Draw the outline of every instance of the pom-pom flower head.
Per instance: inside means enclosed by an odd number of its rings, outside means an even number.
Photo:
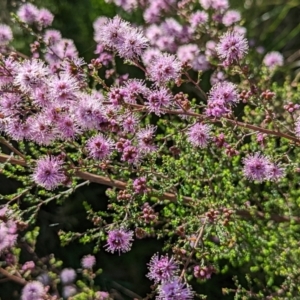
[[[227,9],[228,9],[229,5],[228,0],[199,0],[200,3],[202,7],[206,10],[210,9],[211,8],[219,11],[223,11]]]
[[[52,24],[54,17],[52,13],[48,10],[44,8],[43,8],[39,10],[37,18],[37,21],[40,26],[45,28],[46,27],[50,26]]]
[[[161,258],[160,259],[158,254],[155,254],[151,259],[149,264],[149,272],[147,276],[149,279],[153,280],[157,283],[159,282],[170,281],[178,272],[178,266],[174,260],[173,259],[173,258],[169,259],[168,256],[161,256]]]
[[[90,156],[95,159],[101,160],[106,158],[110,155],[112,151],[113,143],[109,138],[105,138],[102,134],[98,134],[98,135],[91,138],[87,141],[87,149],[89,153],[89,157]]]
[[[249,46],[247,41],[244,37],[244,36],[239,33],[235,31],[229,31],[227,32],[221,36],[220,41],[217,46],[217,52],[219,57],[223,60],[225,65],[230,65],[234,63],[235,62],[239,62],[245,55],[248,51]]]
[[[191,127],[187,133],[188,137],[188,140],[193,146],[202,148],[206,147],[210,139],[210,134],[211,128],[210,126],[206,124],[202,124],[196,123]]]
[[[268,180],[276,182],[283,178],[285,174],[285,169],[279,165],[275,164],[276,163],[271,163],[268,167]]]
[[[230,82],[222,82],[215,84],[210,91],[209,96],[209,101],[212,101],[223,100],[225,104],[229,104],[230,105],[235,103],[239,101],[238,97],[237,86],[234,84]]]
[[[108,19],[101,27],[101,29],[97,28],[96,39],[99,43],[107,47],[117,51],[120,56],[126,59],[131,59],[138,58],[148,46],[148,41],[141,31],[138,29],[133,27],[127,22],[117,16],[112,19]]]
[[[37,7],[30,3],[26,3],[20,7],[17,13],[18,16],[21,20],[22,21],[26,23],[31,24],[37,21],[37,16],[38,18],[39,11]]]
[[[56,77],[53,77],[49,83],[49,89],[52,97],[55,101],[63,103],[69,100],[75,100],[76,98],[75,94],[77,91],[79,87],[78,86],[77,80],[73,77],[65,73],[60,76],[60,78]]]
[[[31,59],[33,60],[26,60],[21,64],[18,65],[18,71],[14,81],[15,85],[19,86],[22,91],[25,92],[30,92],[42,88],[46,81],[46,77],[49,73],[49,70],[42,61],[35,59]]]
[[[241,20],[241,16],[239,12],[234,10],[228,10],[224,15],[222,21],[224,25],[228,27]]]
[[[44,286],[40,282],[36,281],[32,281],[32,282],[27,283],[23,289],[22,292],[21,300],[40,300],[44,298],[45,294]]]
[[[47,156],[47,157],[37,160],[37,163],[32,176],[33,180],[39,185],[43,187],[48,190],[51,190],[55,188],[60,184],[66,179],[62,166],[62,161],[57,158],[53,156]]]
[[[274,70],[276,67],[283,66],[284,61],[283,58],[282,54],[278,53],[280,52],[273,51],[266,54],[263,60],[263,64],[271,70]]]
[[[167,89],[163,88],[149,92],[149,93],[147,97],[148,102],[146,104],[149,110],[149,112],[153,112],[157,115],[160,116],[162,112],[163,114],[162,108],[166,108],[170,105],[171,101],[171,95]]]
[[[112,253],[117,252],[118,252],[120,256],[120,252],[124,252],[123,253],[127,252],[131,249],[131,245],[133,240],[133,231],[129,231],[124,229],[115,229],[110,231],[109,230],[106,247],[106,251],[108,251]]]
[[[65,287],[64,285],[62,292],[62,296],[66,299],[71,299],[70,297],[74,296],[75,294],[76,296],[77,291],[76,287],[73,285],[66,285]]]
[[[9,246],[9,236],[7,230],[7,228],[4,223],[1,222],[0,225],[0,253]]]
[[[255,153],[254,155],[248,155],[243,159],[244,165],[243,172],[247,179],[254,180],[261,182],[267,179],[268,177],[268,173],[270,162],[270,160],[265,156],[259,153]]]
[[[190,289],[190,288],[186,286],[182,283],[180,281],[178,278],[175,279],[169,282],[164,282],[159,288],[159,294],[157,298],[157,300],[192,300],[193,298],[193,293]]]
[[[74,269],[70,268],[66,268],[62,270],[60,275],[61,281],[62,283],[68,285],[66,284],[70,284],[73,283],[76,278],[76,273]]]
[[[82,267],[88,269],[92,269],[96,262],[96,260],[95,256],[91,255],[87,255],[82,258],[81,263]]]
[[[261,182],[265,180],[274,181],[276,182],[283,178],[285,174],[285,169],[278,164],[271,162],[269,158],[259,153],[255,153],[254,155],[249,154],[243,159],[244,165],[243,172],[246,178],[250,180],[255,180]]]
[[[12,32],[10,27],[4,24],[0,24],[0,46],[8,44],[13,38]]]
[[[149,64],[147,68],[147,71],[149,75],[151,80],[155,82],[158,85],[164,84],[170,81],[175,80],[179,77],[181,69],[181,65],[179,61],[174,55],[166,54],[161,54],[153,59]]]
[[[137,136],[139,148],[140,151],[146,153],[152,152],[156,150],[157,148],[154,143],[154,138],[155,138],[154,134],[157,128],[156,127],[156,126],[149,125],[145,128],[141,129],[137,132]]]

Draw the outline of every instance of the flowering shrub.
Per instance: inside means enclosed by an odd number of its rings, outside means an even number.
[[[227,0],[173,1],[114,0],[115,4],[128,13],[143,10],[143,24],[132,24],[117,16],[111,19],[101,16],[94,22],[95,58],[86,63],[80,56],[73,41],[62,37],[59,31],[50,28],[54,17],[51,12],[28,3],[22,5],[13,16],[14,23],[36,39],[30,46],[31,57],[12,48],[13,32],[9,26],[0,23],[0,84],[1,174],[19,183],[19,188],[12,193],[1,195],[0,226],[0,275],[22,286],[12,293],[23,300],[70,299],[119,299],[112,292],[94,284],[94,280],[102,271],[95,256],[87,252],[81,259],[81,268],[75,270],[50,254],[40,258],[35,252],[36,240],[44,233],[35,221],[42,208],[54,202],[58,208],[76,191],[90,183],[97,183],[106,187],[108,203],[104,210],[96,210],[87,198],[82,206],[90,226],[79,232],[60,230],[58,234],[63,247],[75,240],[94,245],[93,254],[103,250],[115,255],[127,255],[137,239],[157,238],[164,241],[164,248],[149,259],[147,276],[152,282],[152,291],[145,299],[171,300],[206,299],[203,283],[235,266],[244,270],[245,279],[234,277],[231,286],[216,286],[222,293],[238,299],[295,299],[299,293],[299,197],[297,175],[300,169],[297,161],[300,154],[299,75],[292,80],[293,73],[284,65],[284,57],[277,51],[262,54],[262,47],[250,47],[240,12],[231,9]],[[134,67],[142,75],[122,74],[118,71],[119,60],[130,70]],[[132,299],[144,298],[123,287],[122,292]],[[210,78],[211,88],[207,90],[203,82],[205,78]],[[27,260],[23,259],[24,254],[31,257]]]

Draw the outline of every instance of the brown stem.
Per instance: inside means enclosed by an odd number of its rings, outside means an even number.
[[[194,244],[193,250],[191,252],[185,264],[180,276],[180,279],[182,279],[190,262],[192,257],[194,254],[196,250],[196,248],[199,242],[202,238],[204,234],[204,230],[206,225],[207,220],[205,218],[205,220],[201,227],[198,235]]]
[[[213,123],[221,123],[225,121],[231,125],[253,130],[256,131],[268,134],[269,135],[285,138],[294,142],[297,144],[300,144],[300,140],[297,138],[288,134],[278,131],[271,130],[254,125],[246,123],[231,119],[227,117],[222,117],[221,119],[217,119],[193,112],[186,111],[182,111],[166,109],[161,110],[169,114],[178,115],[186,115],[195,117],[201,120],[207,120]],[[125,103],[127,106],[131,106],[133,107],[140,108],[144,111],[148,111],[148,108],[142,105]]]
[[[12,164],[16,165],[27,166],[27,165],[26,161],[19,159],[14,158],[9,156],[5,154],[0,153],[0,162],[4,163],[9,162]]]
[[[205,92],[200,88],[199,83],[194,81],[190,76],[188,72],[185,72],[184,74],[188,79],[195,87],[200,93],[203,99],[206,100],[207,98],[207,96]]]
[[[117,289],[132,299],[137,299],[141,300],[142,298],[142,297],[130,290],[126,288],[114,281],[111,282],[112,287],[116,288]]]
[[[88,180],[95,183],[102,184],[106,186],[113,187],[123,190],[127,188],[127,183],[119,180],[115,180],[110,178],[82,171],[75,171],[75,176],[85,180]],[[260,219],[266,219],[267,215],[263,212],[257,211],[252,214],[246,210],[236,210],[235,214],[245,219],[251,219],[256,217]],[[268,216],[268,219],[277,222],[288,222],[293,221],[300,224],[300,217],[295,217],[297,216],[290,217],[272,214]],[[4,154],[0,154],[0,162],[5,162],[9,161],[10,163],[18,165],[27,166],[26,162],[22,160],[13,158],[9,156]],[[166,192],[161,195],[160,199],[166,199],[174,202],[178,200],[178,195],[171,193]],[[195,199],[186,196],[182,196],[183,203],[191,203],[195,201]],[[151,188],[151,192],[155,194],[160,193],[156,190]]]
[[[0,143],[4,145],[16,154],[22,158],[26,161],[26,159],[25,155],[24,155],[18,150],[9,143],[3,138],[0,138]]]
[[[24,279],[17,276],[11,274],[7,271],[4,269],[0,267],[0,273],[9,279],[22,285],[26,285],[27,283],[28,282]]]

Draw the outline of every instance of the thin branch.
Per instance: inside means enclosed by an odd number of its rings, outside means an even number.
[[[127,183],[119,180],[115,180],[99,175],[93,174],[88,172],[80,171],[76,171],[75,176],[88,181],[100,184],[102,184],[106,186],[113,187],[123,190],[127,188]],[[251,219],[255,217],[262,219],[266,219],[266,214],[262,212],[257,211],[252,214],[246,210],[236,210],[235,214],[245,219]],[[295,217],[297,216],[290,217],[272,214],[268,215],[268,219],[277,222],[288,222],[293,221],[300,224],[300,217]],[[0,154],[0,162],[6,162],[9,160],[10,163],[18,165],[27,166],[26,162],[19,159],[11,158],[7,155],[3,154]],[[178,195],[171,193],[165,192],[158,198],[169,200],[173,202],[178,201]],[[186,196],[182,196],[183,203],[194,203],[195,199]],[[150,192],[154,194],[159,194],[159,191],[151,188]]]
[[[28,282],[24,279],[17,276],[11,274],[7,271],[4,269],[0,267],[0,273],[9,279],[22,285],[26,285],[27,283]]]
[[[26,161],[26,159],[25,155],[24,155],[18,150],[9,143],[2,137],[0,139],[0,143],[4,145],[12,151],[17,155],[21,157],[22,158]]]
[[[90,182],[91,181],[87,180],[65,191],[59,193],[59,194],[42,201],[37,205],[37,209],[38,209],[43,205],[47,204],[53,200],[58,199],[63,195],[67,195],[70,194],[80,187],[81,187],[90,183]]]
[[[207,219],[205,219],[205,220],[201,227],[198,235],[194,244],[195,245],[188,258],[181,273],[180,278],[181,279],[182,279],[190,262],[192,257],[194,254],[196,250],[196,248],[200,240],[203,238],[205,226],[206,226]]]
[[[124,287],[118,283],[114,281],[111,282],[112,287],[113,287],[117,289],[123,293],[124,294],[133,299],[137,299],[141,300],[142,298],[142,297],[128,289]]]
[[[244,128],[249,129],[260,132],[265,133],[269,135],[285,138],[294,142],[299,145],[300,144],[300,140],[297,138],[288,134],[284,133],[280,131],[276,131],[268,129],[254,125],[246,123],[231,119],[227,117],[223,117],[219,119],[214,118],[193,112],[187,111],[183,111],[167,109],[161,109],[166,113],[176,115],[183,115],[192,116],[197,118],[201,120],[205,120],[209,121],[213,123],[219,123],[226,122],[230,124],[230,125],[237,126]],[[148,111],[147,107],[142,105],[126,103],[127,107],[128,106],[139,108],[143,111]]]
[[[27,166],[27,165],[26,161],[20,159],[16,159],[8,155],[1,153],[0,154],[0,162],[4,163],[8,162],[15,165],[26,166]]]

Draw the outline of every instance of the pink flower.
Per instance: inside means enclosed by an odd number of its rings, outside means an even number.
[[[23,289],[22,292],[21,300],[40,300],[44,298],[46,294],[44,288],[43,284],[37,281],[32,281],[28,283],[27,283]]]
[[[157,298],[157,300],[190,300],[194,299],[194,297],[193,293],[190,288],[183,283],[181,282],[179,278],[174,278],[170,281],[166,281],[162,283],[159,287],[159,294]]]
[[[224,82],[226,81],[215,84],[212,88],[209,93],[208,102],[213,102],[218,100],[222,100],[227,105],[231,105],[236,103],[239,101],[237,87],[236,85],[230,82]]]
[[[50,26],[52,24],[54,17],[52,13],[48,10],[44,8],[43,8],[38,11],[37,19],[37,23],[38,22],[40,26],[44,28]]]
[[[196,11],[196,12],[191,14],[190,19],[190,23],[192,27],[192,28],[196,28],[200,25],[206,24],[208,21],[208,14],[206,12],[202,11]]]
[[[228,0],[199,0],[200,3],[203,8],[207,10],[211,8],[216,10],[223,11],[227,9],[228,9],[229,5]]]
[[[238,11],[232,10],[228,10],[224,15],[222,21],[224,25],[228,27],[241,20],[241,15]]]
[[[13,37],[12,32],[10,27],[4,24],[0,24],[0,46],[7,45],[11,40],[12,42]]]
[[[109,293],[101,291],[99,291],[95,293],[95,300],[108,300],[109,298]]]
[[[205,124],[196,123],[189,129],[187,133],[188,137],[188,140],[193,146],[202,148],[206,147],[210,139],[210,134],[211,128],[209,125]]]
[[[38,159],[36,163],[36,166],[33,172],[32,177],[35,182],[39,185],[43,187],[48,190],[52,190],[54,189],[66,179],[62,166],[62,161],[57,158],[53,156],[46,156],[46,157]]]
[[[108,157],[112,154],[113,146],[113,141],[109,138],[105,138],[102,134],[98,134],[87,141],[87,146],[86,146],[90,157],[91,157],[98,160],[102,160]]]
[[[148,263],[149,268],[149,272],[147,276],[150,279],[155,281],[155,283],[169,281],[174,278],[179,271],[178,265],[177,264],[172,257],[169,260],[168,256],[161,256],[160,259],[158,254],[154,254],[151,259],[149,265]]]
[[[18,16],[21,20],[22,21],[29,24],[36,22],[39,12],[38,8],[32,4],[30,3],[26,3],[20,7],[17,13]]]
[[[69,284],[73,283],[76,278],[76,273],[74,269],[70,268],[66,268],[62,270],[60,274],[61,282],[64,284]]]
[[[268,177],[267,175],[268,180],[277,182],[285,176],[285,169],[279,165],[274,163],[270,163],[268,167]]]
[[[9,247],[10,243],[9,241],[9,237],[8,230],[4,222],[0,222],[0,253],[5,249]]]
[[[20,89],[24,92],[32,92],[38,89],[40,89],[45,85],[48,74],[49,75],[50,71],[46,65],[42,61],[35,59],[31,59],[33,60],[26,60],[19,64],[18,67],[18,71],[16,75],[14,80],[14,84],[20,87]]]
[[[148,66],[147,68],[147,72],[151,80],[155,82],[155,84],[159,85],[164,84],[170,81],[178,79],[180,75],[181,68],[181,64],[177,58],[173,55],[167,54],[161,54],[161,55],[154,58]]]
[[[96,262],[96,260],[95,256],[91,255],[87,255],[82,258],[81,263],[82,267],[88,269],[92,269]]]
[[[34,141],[36,143],[40,145],[48,145],[52,142],[57,138],[57,132],[53,126],[53,124],[51,120],[45,115],[41,113],[28,118],[26,123],[29,127],[29,131],[26,137],[27,138]]]
[[[0,65],[0,75],[1,73],[0,80],[0,87],[7,84],[12,83],[17,72],[18,66],[18,65],[16,62],[9,58],[3,59],[2,58],[2,62]]]
[[[117,252],[118,252],[120,256],[120,252],[127,252],[131,249],[131,245],[133,240],[133,231],[122,229],[115,229],[110,231],[109,230],[106,247],[106,251],[108,251],[112,253]]]
[[[230,65],[234,63],[235,62],[239,62],[245,55],[248,51],[249,46],[247,41],[244,37],[244,36],[240,34],[235,31],[229,31],[224,34],[221,37],[216,49],[219,56],[224,62],[225,65]]]
[[[244,165],[243,172],[246,178],[260,182],[267,180],[270,163],[270,159],[265,156],[259,153],[255,153],[254,155],[248,154],[243,160]]]
[[[77,93],[78,100],[77,105],[73,107],[74,111],[73,112],[76,118],[77,123],[79,124],[81,128],[85,130],[98,128],[100,123],[107,122],[107,118],[106,118],[102,107],[101,106],[101,100],[99,96],[81,93],[78,95]]]
[[[32,270],[35,268],[35,263],[32,261],[28,261],[24,263],[22,267],[22,269],[23,271]]]
[[[60,41],[62,38],[61,34],[58,30],[50,29],[48,30],[46,30],[44,36],[44,40],[47,44],[51,45],[56,43]]]
[[[67,115],[63,115],[58,121],[56,125],[57,126],[58,134],[62,140],[74,139],[81,131],[79,128],[79,125],[75,122],[75,118]]]
[[[49,91],[51,94],[53,101],[56,101],[60,103],[64,103],[71,100],[72,101],[76,100],[76,92],[77,92],[79,88],[78,83],[76,79],[68,74],[65,73],[60,75],[60,77],[53,76],[50,81],[48,85],[49,87]]]
[[[122,153],[121,161],[125,161],[132,164],[136,164],[135,165],[139,163],[141,158],[141,153],[140,153],[138,148],[134,146],[130,145],[126,145],[123,150],[123,155]]]
[[[148,153],[156,150],[158,148],[153,144],[154,140],[154,132],[156,131],[156,127],[151,125],[148,125],[147,127],[140,130],[137,133],[138,144],[141,152]]]
[[[200,51],[197,45],[195,44],[186,44],[188,45],[183,45],[179,47],[178,46],[177,55],[178,59],[183,63],[187,63],[192,64],[196,57],[199,55]]]
[[[159,49],[155,48],[147,48],[149,49],[145,50],[142,56],[142,60],[145,66],[149,66],[153,60],[154,60],[160,56],[161,55],[161,51]]]
[[[159,116],[163,113],[162,108],[168,108],[171,102],[172,98],[172,96],[166,88],[161,88],[156,90],[148,92],[146,105],[148,108],[149,112],[153,112],[157,115]]]
[[[267,66],[270,70],[274,70],[276,67],[283,66],[284,62],[283,55],[278,52],[274,51],[266,54],[263,60],[263,64]]]
[[[123,45],[118,49],[117,47],[117,50],[120,56],[126,59],[132,59],[139,58],[147,47],[148,47],[148,41],[145,37],[141,31],[135,28],[130,28],[126,34],[124,38],[124,40]]]
[[[131,26],[131,24],[121,19],[121,18],[117,16],[112,19],[108,19],[106,23],[102,27],[98,29],[96,36],[97,41],[101,44],[118,52],[120,56],[126,59],[134,59],[139,57],[147,47],[148,41],[140,30]]]

